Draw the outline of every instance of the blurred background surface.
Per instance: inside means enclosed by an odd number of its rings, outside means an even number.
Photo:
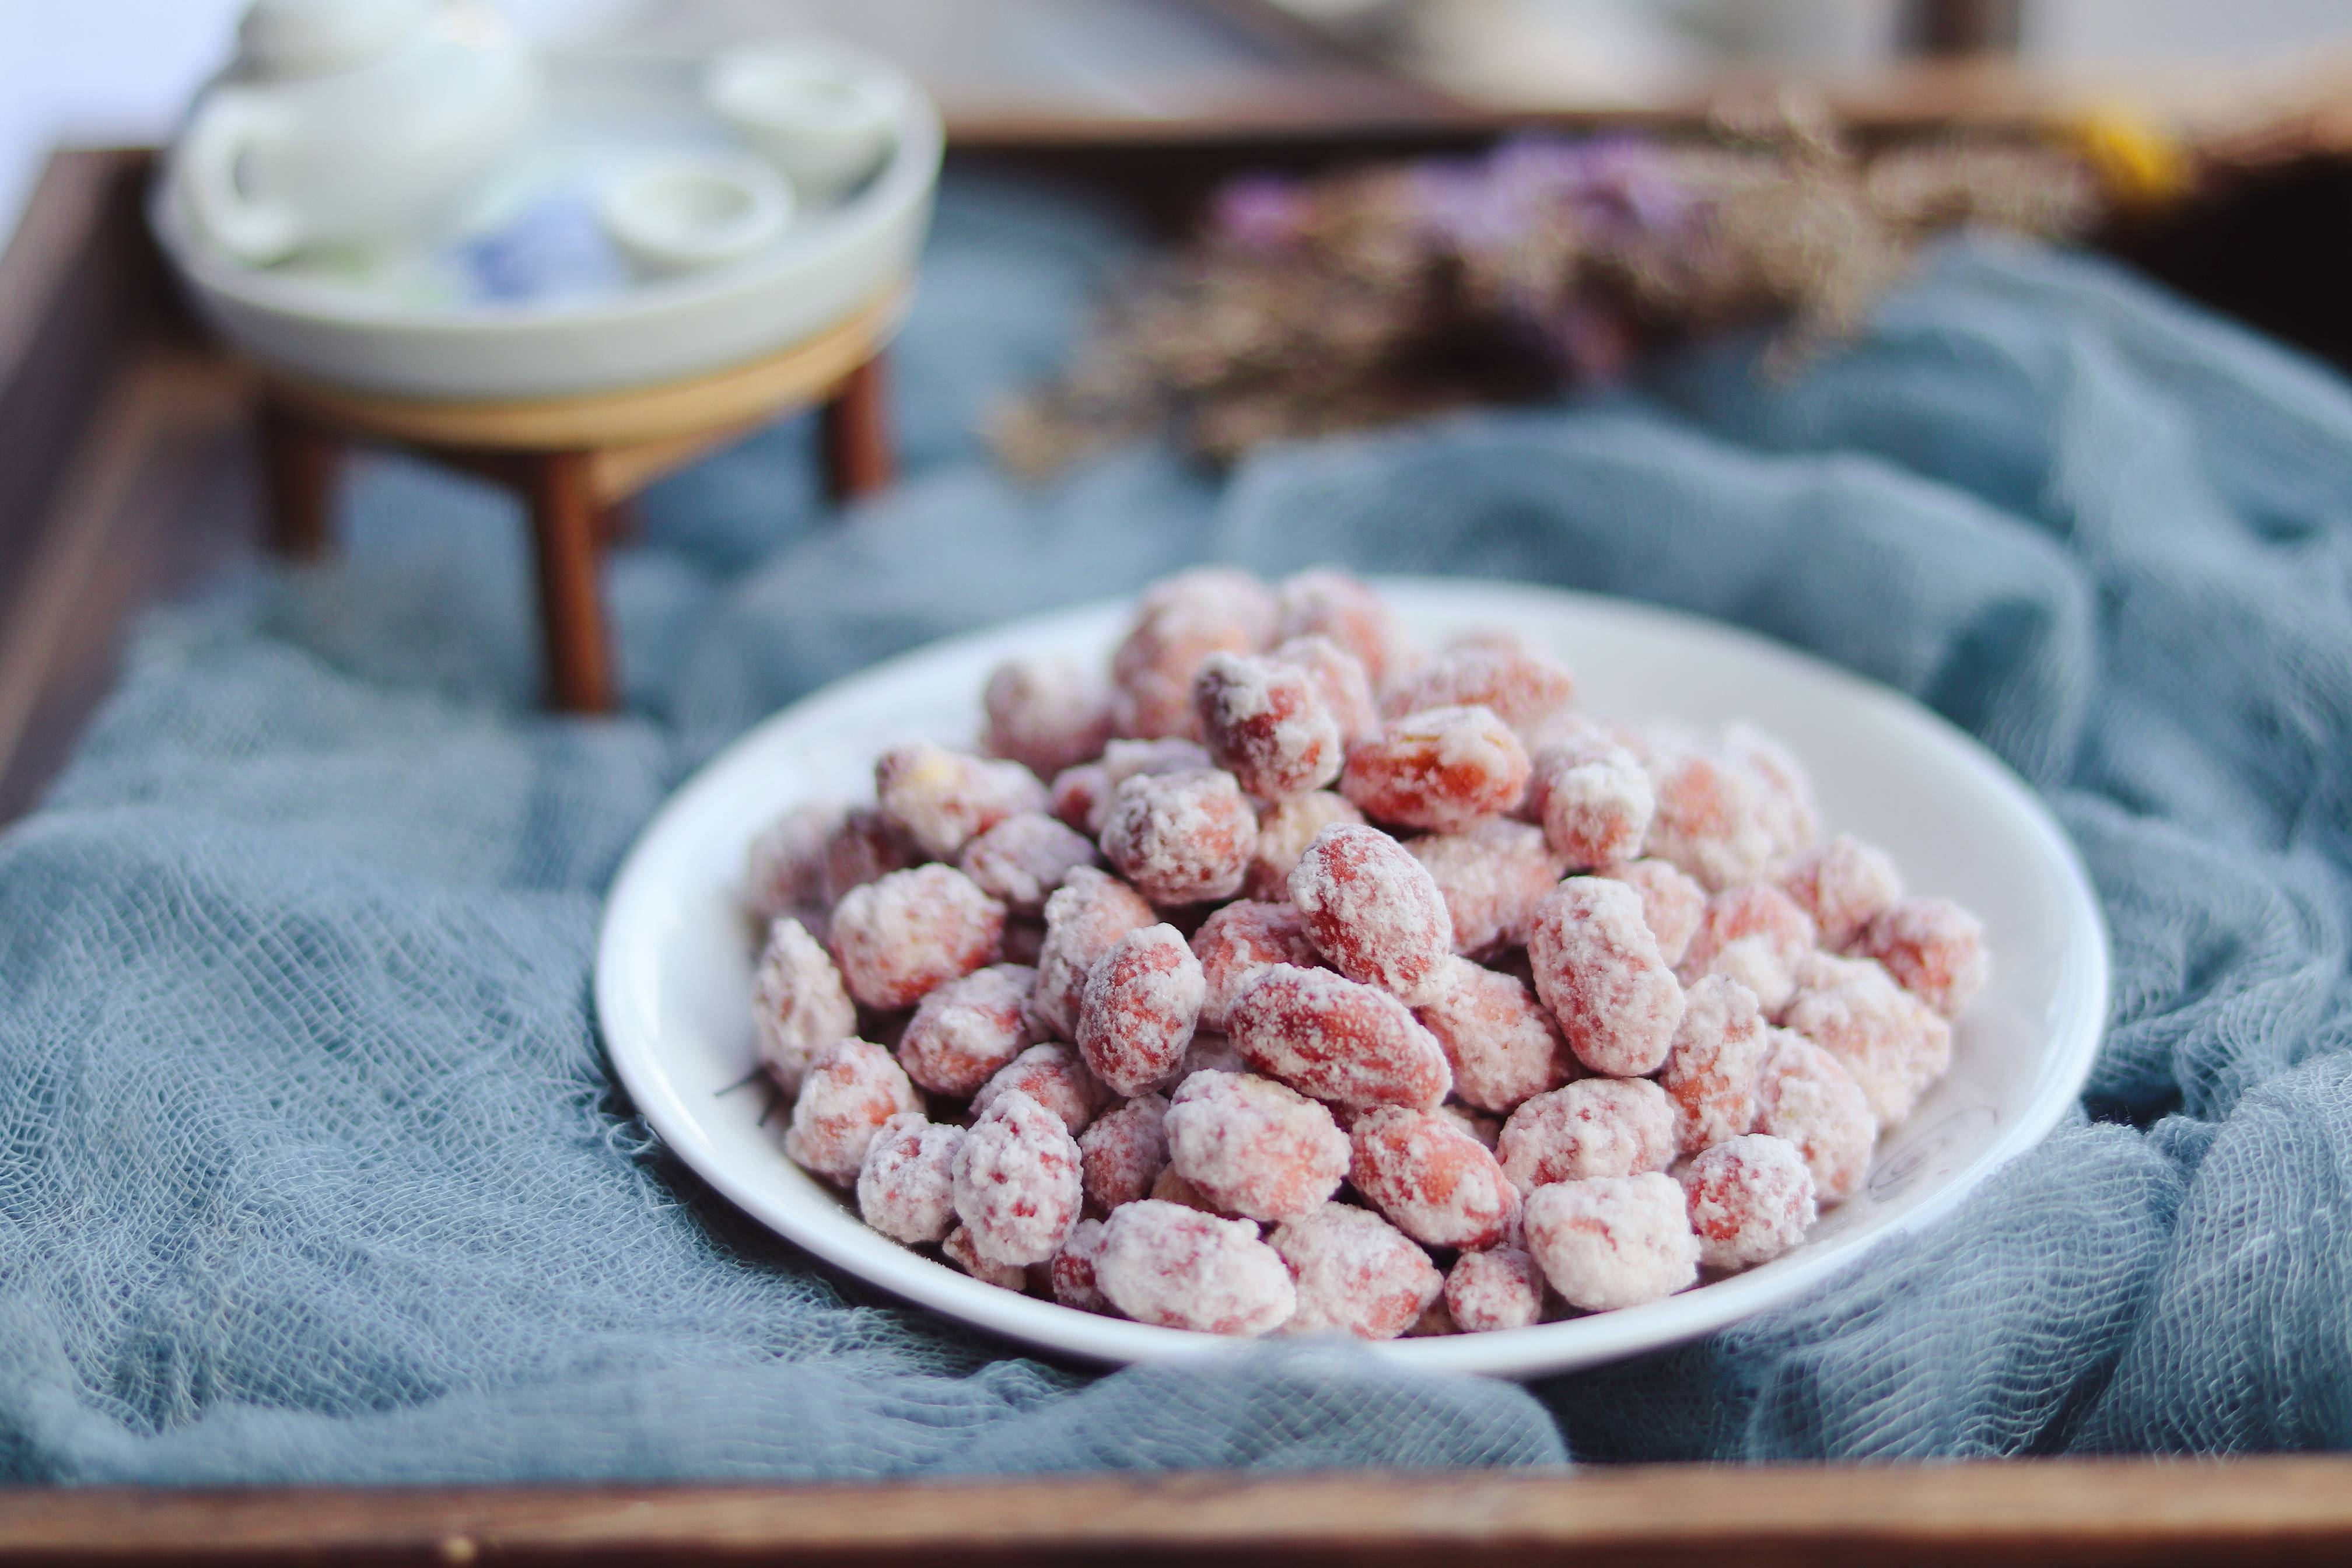
[[[1731,81],[1802,78],[1852,101],[1964,114],[1969,107],[2065,96],[2123,98],[2181,118],[2243,113],[2352,79],[2352,7],[2337,0],[498,0],[535,36],[576,46],[672,48],[767,32],[814,28],[863,38],[898,56],[928,82],[953,121],[974,127],[1070,122],[1421,119],[1455,107],[1563,109],[1673,108],[1702,100]],[[181,105],[225,58],[241,0],[0,0],[0,235],[10,230],[51,143],[153,142],[165,137]]]

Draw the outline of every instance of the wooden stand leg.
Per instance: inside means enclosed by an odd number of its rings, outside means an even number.
[[[821,410],[824,468],[830,493],[836,501],[853,500],[888,487],[894,479],[895,466],[887,406],[887,384],[882,361],[878,357],[859,367],[844,381]]]
[[[587,453],[565,452],[537,455],[525,461],[523,488],[533,530],[550,703],[558,710],[574,712],[608,712],[614,705],[612,673],[600,594],[599,554],[605,515],[593,489],[591,460]]]
[[[271,550],[292,560],[314,560],[328,549],[332,504],[345,449],[340,437],[288,412],[274,399],[264,399],[259,413],[267,511],[267,542]]]

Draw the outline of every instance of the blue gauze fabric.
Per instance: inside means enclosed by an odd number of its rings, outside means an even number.
[[[1155,452],[1129,452],[1034,491],[992,472],[969,432],[984,395],[1046,371],[1126,237],[1098,215],[1031,192],[950,190],[896,372],[910,482],[840,526],[814,500],[804,424],[782,427],[663,486],[608,575],[631,707],[603,722],[539,715],[527,570],[510,506],[460,481],[403,464],[371,466],[350,495],[335,563],[253,573],[151,623],[82,753],[45,806],[0,844],[0,1474],[61,1482],[859,1477],[1123,1468],[1507,1465],[1588,1458],[1903,1457],[2324,1447],[2352,1443],[2352,1069],[2347,873],[2352,848],[2352,397],[2339,380],[2095,260],[1977,240],[1936,251],[1862,340],[1780,387],[1755,376],[1753,342],[1685,354],[1634,394],[1263,453],[1222,483]],[[635,832],[688,767],[775,706],[889,652],[1008,614],[1118,591],[1205,557],[1279,572],[1314,562],[1519,579],[1644,597],[1760,628],[1912,693],[1981,736],[2052,799],[2088,857],[2113,924],[2118,978],[2111,1031],[2082,1112],[1927,1234],[1891,1244],[1815,1296],[1685,1349],[1539,1385],[1407,1375],[1342,1346],[1257,1347],[1202,1368],[1095,1373],[1022,1356],[821,1268],[734,1214],[653,1142],[609,1082],[588,1001],[600,894]],[[250,504],[227,477],[202,504]]]

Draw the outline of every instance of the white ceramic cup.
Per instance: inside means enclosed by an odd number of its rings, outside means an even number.
[[[606,235],[641,275],[655,279],[725,265],[769,247],[790,226],[795,205],[793,187],[775,169],[750,155],[668,158],[635,166],[611,179],[600,195],[597,215]]]
[[[704,79],[704,102],[746,145],[786,173],[803,197],[814,203],[834,199],[872,174],[888,154],[906,97],[905,80],[888,61],[831,39],[751,44],[720,52],[709,61]]]

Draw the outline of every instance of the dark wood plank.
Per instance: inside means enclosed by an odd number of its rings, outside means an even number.
[[[1216,1475],[861,1487],[169,1492],[58,1491],[0,1494],[0,1562],[186,1563],[345,1560],[520,1563],[590,1561],[887,1564],[948,1562],[977,1565],[1212,1560],[1225,1565],[1572,1563],[1580,1568],[1689,1563],[1760,1568],[1998,1563],[2016,1567],[2345,1562],[2352,1553],[2352,1461],[2252,1458],[2227,1465],[2140,1461],[1814,1468],[1658,1467],[1559,1475],[1380,1475],[1255,1480]]]

